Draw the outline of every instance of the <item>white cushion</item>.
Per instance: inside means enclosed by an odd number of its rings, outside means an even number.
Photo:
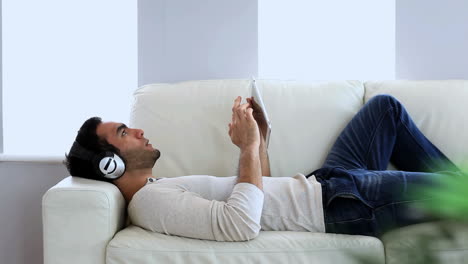
[[[366,91],[365,98],[365,102],[369,101],[373,96],[380,94],[390,94],[399,100],[404,106],[417,126],[430,141],[436,146],[453,162],[457,165],[468,164],[468,89],[468,81],[464,80],[447,80],[443,81],[399,81],[365,82]]]
[[[228,125],[231,120],[231,109],[236,96],[241,95],[244,101],[250,90],[249,80],[211,80],[207,81],[194,81],[171,84],[152,84],[143,86],[134,92],[134,102],[130,118],[130,126],[143,129],[146,137],[150,140],[153,146],[161,151],[161,156],[153,168],[153,175],[160,177],[172,177],[192,174],[222,176],[234,176],[238,163],[239,148],[232,144],[228,134]]]
[[[258,84],[263,90],[263,95],[271,116],[272,128],[269,155],[272,176],[292,176],[298,172],[307,174],[321,167],[334,142],[346,125],[359,110],[362,106],[364,93],[363,83],[356,81],[328,82],[311,82],[264,80],[259,80]]]
[[[163,177],[172,177],[193,174],[221,176],[231,176],[237,173],[239,154],[239,149],[231,143],[228,133],[228,124],[231,120],[231,109],[235,98],[239,95],[244,99],[250,96],[250,80],[221,80],[193,81],[171,84],[156,84],[146,85],[135,91],[135,99],[131,113],[130,126],[142,128],[154,146],[161,151],[161,157],[154,166],[153,175]],[[364,90],[362,83],[355,81],[303,83],[299,82],[272,80],[258,80],[258,86],[263,92],[266,106],[269,110],[272,127],[269,152],[272,176],[292,176],[299,172],[306,174],[321,166],[330,148],[343,128],[361,107]]]
[[[384,250],[381,241],[372,237],[300,232],[274,231],[262,231],[258,237],[248,242],[221,242],[193,239],[164,235],[147,231],[135,226],[130,226],[116,234],[107,247],[107,254],[106,263],[110,264],[125,263],[190,263],[194,264],[219,263],[227,264],[232,263],[319,263],[323,264],[330,263],[362,263],[360,257],[365,257],[372,263],[384,263]]]

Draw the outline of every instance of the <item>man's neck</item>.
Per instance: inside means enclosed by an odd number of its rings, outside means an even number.
[[[118,179],[114,180],[114,184],[119,188],[125,199],[128,204],[133,197],[134,194],[143,187],[144,187],[147,182],[147,178],[152,177],[152,169],[150,168],[148,169],[138,169],[130,171],[125,172],[125,174]]]

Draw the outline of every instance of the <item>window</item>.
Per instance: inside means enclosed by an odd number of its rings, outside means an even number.
[[[93,116],[100,116],[105,121],[128,122],[133,91],[137,88],[137,1],[113,1],[109,0],[95,1],[90,0],[72,1],[46,0],[42,1],[26,0],[2,0],[3,79],[3,142],[5,154],[47,155],[62,155],[69,150],[79,128],[86,119]]]
[[[290,1],[268,0],[259,0],[258,29],[259,51],[259,77],[264,78],[326,80],[343,79],[359,80],[380,79],[395,79],[395,0],[361,0],[353,1],[337,0],[321,1],[317,0],[309,1],[294,0]]]

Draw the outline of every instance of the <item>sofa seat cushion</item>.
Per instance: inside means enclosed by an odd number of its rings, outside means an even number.
[[[436,222],[432,223],[427,223],[409,226],[389,232],[382,237],[386,252],[386,264],[415,263],[448,263],[455,264],[468,263],[468,224],[449,222]],[[433,258],[435,261],[430,262],[429,258]]]
[[[135,226],[129,226],[116,234],[107,247],[107,263],[221,263],[225,264],[232,263],[313,263],[362,263],[361,258],[365,257],[373,263],[385,263],[383,246],[380,240],[372,237],[302,232],[272,231],[262,231],[258,237],[248,242],[220,242],[185,238],[150,232]]]

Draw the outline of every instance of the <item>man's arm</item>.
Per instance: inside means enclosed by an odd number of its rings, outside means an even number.
[[[259,151],[259,155],[261,166],[261,175],[263,176],[267,176],[271,177],[270,167],[268,153],[266,148],[266,144],[264,138],[261,136]],[[237,175],[240,175],[240,164],[237,171]]]
[[[262,135],[260,132],[261,136],[259,151],[261,166],[262,176],[271,176],[270,171],[270,167],[268,153],[265,145],[266,145],[265,141]]]
[[[261,190],[263,190],[261,165],[260,161],[259,150],[254,148],[248,148],[244,149],[241,149],[239,164],[239,170],[238,183],[245,182],[250,183],[257,186]]]

